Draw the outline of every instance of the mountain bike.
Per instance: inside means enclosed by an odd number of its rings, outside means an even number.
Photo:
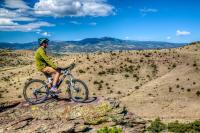
[[[24,88],[23,91],[23,95],[26,101],[32,104],[38,104],[43,102],[49,98],[49,96],[54,97],[55,95],[56,94],[50,91],[50,86],[52,86],[52,82],[53,78],[50,75],[46,74],[45,75],[48,80],[46,83],[45,81],[38,79],[33,79],[26,83]],[[75,79],[71,73],[71,71],[75,66],[74,62],[73,64],[70,65],[64,68],[60,68],[61,74],[63,74],[63,75],[57,86],[59,87],[67,76],[68,76],[69,79],[66,87],[67,88],[66,92],[68,93],[70,99],[71,99],[76,102],[83,102],[87,100],[88,98],[89,93],[87,85],[81,80],[77,79]]]

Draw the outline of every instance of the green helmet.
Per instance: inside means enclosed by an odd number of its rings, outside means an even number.
[[[39,37],[38,42],[40,46],[42,43],[48,43],[49,41],[49,39],[45,38],[40,38]]]

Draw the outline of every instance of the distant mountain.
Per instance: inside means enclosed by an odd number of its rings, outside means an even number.
[[[171,43],[167,42],[149,41],[140,41],[124,40],[108,37],[105,37],[101,38],[88,38],[78,41],[50,41],[48,49],[52,52],[57,53],[76,52],[89,52],[104,51],[123,50],[136,50],[153,49],[172,48],[174,48],[179,47],[185,45],[184,43]],[[36,42],[32,42],[30,43],[0,43],[0,47],[1,49],[3,48],[16,49],[14,50],[24,49],[33,50],[37,48],[38,47],[38,43]]]

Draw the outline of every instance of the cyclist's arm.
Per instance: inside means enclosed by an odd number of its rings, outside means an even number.
[[[47,64],[51,67],[55,69],[57,69],[57,67],[49,58],[44,51],[45,50],[41,50],[40,53],[40,54]]]

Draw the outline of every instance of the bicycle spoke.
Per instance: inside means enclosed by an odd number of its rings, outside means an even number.
[[[71,89],[71,96],[74,101],[81,102],[86,100],[88,96],[88,92],[87,87],[82,81],[78,80],[77,80],[73,83],[73,87],[72,85],[70,91]]]
[[[47,95],[47,90],[46,85],[43,81],[39,80],[35,80],[31,81],[28,85],[25,86],[24,96],[27,101],[34,104],[37,103],[39,103],[45,100],[48,94]]]

